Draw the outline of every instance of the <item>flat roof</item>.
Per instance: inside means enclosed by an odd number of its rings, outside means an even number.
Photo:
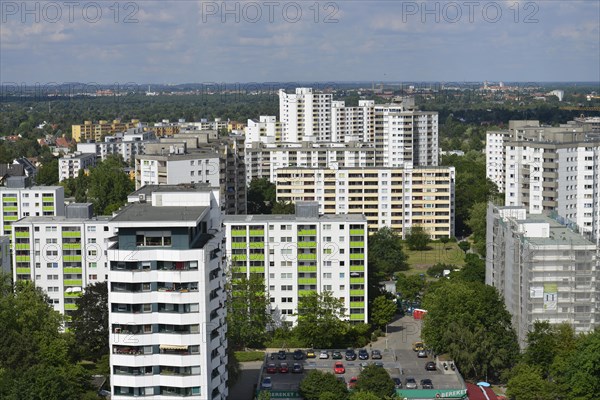
[[[156,206],[146,203],[130,203],[118,212],[119,213],[110,220],[112,222],[149,222],[153,224],[159,224],[163,222],[167,222],[172,225],[180,225],[188,226],[191,221],[195,226],[198,221],[210,207],[204,206],[185,207],[183,206]]]
[[[575,232],[546,215],[541,214],[526,218],[525,220],[517,220],[519,224],[536,223],[548,223],[550,228],[550,237],[524,237],[524,240],[532,244],[539,246],[554,246],[567,245],[590,246],[595,248],[595,244],[591,242],[581,235]]]
[[[193,153],[177,154],[167,154],[163,155],[157,154],[152,154],[136,155],[136,159],[140,159],[142,160],[146,159],[153,160],[187,160],[213,158],[219,158],[220,156],[218,152],[205,150],[201,150],[199,151],[194,151]]]
[[[62,186],[54,185],[56,186],[40,186],[20,187],[11,188],[9,187],[3,187],[5,186],[0,187],[0,190],[4,191],[25,190],[50,190],[61,189],[64,187]]]
[[[267,215],[225,215],[223,222],[226,223],[251,223],[255,222],[259,223],[280,222],[325,222],[329,221],[336,222],[356,222],[367,223],[366,217],[361,214],[329,214],[321,215],[317,218],[298,217],[294,214],[282,214],[278,215],[274,214],[269,214]]]
[[[163,185],[164,184],[158,185],[159,184],[146,185],[133,192],[128,195],[128,197],[135,196],[142,194],[150,195],[155,192],[210,192],[216,189],[221,189],[218,187],[211,186],[207,183],[196,183],[192,184],[191,184]]]
[[[99,216],[91,218],[68,218],[65,216],[28,216],[21,219],[12,223],[13,226],[17,224],[26,223],[80,223],[84,222],[91,223],[97,222],[98,223],[105,223],[109,221],[111,217],[109,216]]]

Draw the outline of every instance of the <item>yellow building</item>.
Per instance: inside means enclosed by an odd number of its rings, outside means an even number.
[[[135,119],[130,122],[122,122],[119,120],[114,120],[110,122],[106,120],[101,120],[94,124],[92,121],[85,121],[84,124],[78,125],[72,125],[72,138],[78,142],[84,142],[90,140],[98,142],[102,141],[104,136],[113,134],[125,131],[130,128],[136,127],[139,122],[140,121]]]
[[[370,234],[385,226],[390,227],[404,238],[412,226],[420,226],[434,239],[454,236],[454,207],[455,167],[419,167],[415,168],[356,168],[334,169],[290,168],[278,169],[275,181],[278,201],[318,201],[321,214],[365,214]]]

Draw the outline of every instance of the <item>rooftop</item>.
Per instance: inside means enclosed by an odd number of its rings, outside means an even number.
[[[294,214],[287,214],[279,215],[272,214],[268,215],[225,215],[223,223],[254,223],[283,222],[295,222],[293,221],[302,222],[313,221],[318,220],[318,222],[325,222],[329,221],[336,222],[348,222],[367,223],[366,218],[361,214],[345,214],[325,215],[321,215],[317,218],[311,218],[299,217]]]
[[[162,155],[160,154],[152,154],[136,155],[136,159],[147,160],[191,160],[211,158],[219,158],[219,154],[213,151],[196,150],[192,153],[179,154],[171,153]]]
[[[516,220],[520,224],[533,224],[548,223],[550,230],[549,237],[524,237],[524,240],[536,246],[550,246],[567,245],[588,246],[595,247],[595,245],[580,234],[575,232],[566,226],[561,224],[555,220],[543,214],[530,216],[523,220]]]
[[[208,192],[220,188],[211,186],[207,183],[198,183],[190,184],[186,184],[168,185],[146,185],[135,191],[129,194],[128,197],[137,196],[141,194],[145,194],[148,196],[155,192]]]
[[[195,225],[203,215],[209,207],[204,206],[188,207],[166,206],[156,206],[146,203],[131,203],[119,211],[111,220],[111,222],[148,222],[156,224],[163,222],[167,222],[173,225],[178,225],[177,222],[185,222],[186,227],[191,221]]]
[[[111,217],[107,216],[99,216],[91,218],[68,218],[65,216],[28,216],[12,223],[12,225],[27,224],[35,223],[36,224],[45,223],[49,224],[56,223],[62,223],[66,224],[71,223],[76,224],[84,222],[93,223],[95,222],[100,223],[105,223],[109,221]]]

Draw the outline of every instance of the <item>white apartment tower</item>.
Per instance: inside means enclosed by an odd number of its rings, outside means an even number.
[[[544,215],[531,215],[522,207],[499,207],[489,204],[487,216],[487,238],[488,248],[486,260],[486,283],[495,287],[502,294],[507,309],[511,314],[521,347],[526,347],[527,333],[532,329],[534,322],[547,320],[552,324],[567,323],[573,326],[576,333],[590,332],[600,324],[600,288],[597,284],[600,280],[600,272],[597,246],[566,226]]]
[[[138,203],[129,204],[110,220],[109,224],[116,233],[108,249],[109,270],[109,324],[111,332],[110,356],[112,398],[116,400],[140,396],[151,396],[162,399],[178,399],[182,397],[218,400],[227,398],[227,353],[224,282],[221,221],[222,217],[219,202],[219,187],[178,185],[170,191],[163,187]]]
[[[297,203],[295,215],[266,215],[226,216],[224,222],[227,240],[227,253],[230,258],[233,278],[259,273],[264,278],[271,302],[271,308],[276,324],[294,324],[300,297],[311,293],[328,291],[343,301],[347,317],[351,323],[366,323],[368,315],[367,288],[367,224],[363,215],[319,215],[316,202]]]
[[[282,142],[323,141],[331,141],[331,112],[332,94],[318,93],[313,92],[313,88],[296,88],[295,94],[287,94],[283,89],[279,90],[280,119],[282,130]]]
[[[93,217],[92,203],[74,203],[66,206],[66,216],[30,216],[13,223],[13,280],[28,280],[44,290],[55,310],[65,315],[68,323],[72,311],[77,309],[76,301],[88,285],[108,280],[108,266],[106,256],[106,241],[112,234],[109,230],[107,217]]]

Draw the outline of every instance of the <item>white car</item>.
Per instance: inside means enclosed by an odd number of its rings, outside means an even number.
[[[327,359],[329,358],[329,354],[328,351],[324,350],[322,350],[319,355],[319,359]]]
[[[272,381],[271,377],[264,377],[261,384],[261,388],[264,389],[272,389]]]

